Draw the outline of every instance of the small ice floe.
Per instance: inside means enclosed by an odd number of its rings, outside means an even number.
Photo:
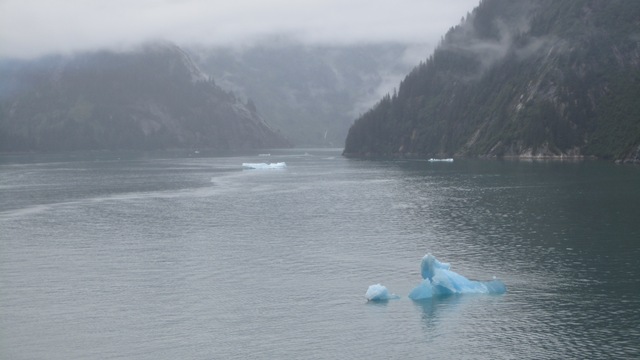
[[[243,162],[242,167],[246,169],[282,169],[286,168],[286,163],[284,162],[279,162],[277,163],[244,163]]]
[[[399,298],[400,297],[394,294],[390,294],[387,288],[379,283],[374,285],[370,285],[365,295],[367,301],[379,302],[386,301]]]

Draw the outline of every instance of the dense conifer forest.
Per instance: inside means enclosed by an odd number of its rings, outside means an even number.
[[[591,156],[600,158],[638,161],[640,149],[640,68],[640,2],[619,0],[516,1],[504,0],[484,0],[456,26],[448,31],[433,54],[413,70],[400,84],[397,91],[384,97],[372,108],[355,121],[349,132],[344,152],[346,156],[384,156],[449,157],[453,156],[574,157]]]
[[[160,43],[146,45],[135,51],[123,53],[107,51],[81,54],[71,57],[55,56],[29,61],[7,62],[3,64],[2,86],[0,90],[0,151],[49,151],[129,149],[206,148],[223,150],[280,147],[290,146],[289,142],[260,116],[252,102],[239,99],[231,92],[223,90],[195,66],[188,55],[176,45]]]

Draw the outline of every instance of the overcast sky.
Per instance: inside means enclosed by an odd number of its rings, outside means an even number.
[[[342,44],[394,41],[435,45],[448,28],[459,23],[460,18],[477,6],[478,0],[209,0],[0,0],[0,57],[34,57],[51,53],[65,53],[102,48],[120,48],[151,40],[168,40],[180,44],[199,44],[231,45],[255,43],[273,36],[284,36],[311,43]]]

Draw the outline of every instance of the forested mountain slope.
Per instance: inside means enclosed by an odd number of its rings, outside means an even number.
[[[232,93],[221,89],[195,66],[188,55],[176,46],[165,43],[147,44],[136,51],[116,52],[105,51],[81,54],[70,57],[51,57],[30,61],[4,61],[0,66],[0,151],[57,151],[91,149],[125,149],[208,148],[225,150],[290,146],[284,137],[272,129],[258,114],[255,108],[237,99]]]
[[[344,152],[345,156],[415,156],[422,157],[449,156],[534,157],[586,156],[633,161],[640,161],[640,23],[640,2],[620,0],[540,0],[536,1],[512,0],[483,0],[476,9],[446,34],[432,56],[415,68],[401,83],[396,93],[387,96],[353,123],[347,138]]]

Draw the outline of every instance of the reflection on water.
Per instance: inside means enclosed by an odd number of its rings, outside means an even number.
[[[447,296],[413,302],[417,309],[421,310],[421,317],[425,332],[430,333],[439,331],[438,326],[449,317],[451,313],[455,313],[456,309],[463,300],[463,296],[457,295],[453,295],[451,296]]]

